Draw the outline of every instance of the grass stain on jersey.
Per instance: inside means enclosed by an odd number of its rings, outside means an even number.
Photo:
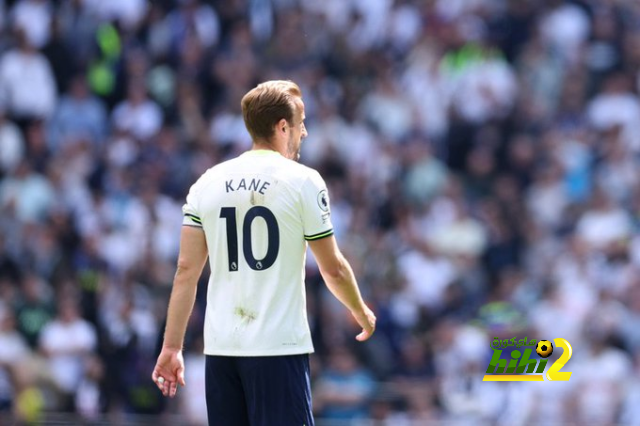
[[[263,205],[265,200],[265,195],[255,191],[252,191],[250,197],[250,204],[255,206],[256,205]]]
[[[257,316],[255,312],[252,312],[242,307],[236,307],[234,311],[234,313],[242,318],[242,319],[248,321],[246,322],[251,322],[255,320]]]

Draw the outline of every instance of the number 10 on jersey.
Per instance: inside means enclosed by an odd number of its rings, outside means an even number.
[[[242,222],[242,236],[243,254],[246,262],[251,269],[258,271],[267,269],[272,266],[277,258],[279,251],[280,240],[279,227],[275,216],[269,209],[263,206],[255,206],[248,210]],[[226,219],[227,244],[228,252],[228,267],[230,272],[235,272],[239,270],[238,257],[238,230],[236,218],[236,207],[222,207],[219,218]],[[266,224],[267,228],[267,248],[266,255],[261,259],[256,259],[253,253],[252,239],[251,237],[253,220],[259,217],[262,218]]]

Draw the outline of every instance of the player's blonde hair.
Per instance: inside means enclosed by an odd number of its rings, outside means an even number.
[[[256,141],[260,140],[269,141],[274,133],[274,127],[281,119],[285,119],[288,123],[292,124],[296,108],[293,97],[302,98],[302,92],[297,84],[288,80],[272,80],[260,84],[248,92],[242,99],[241,104],[245,125],[253,140]]]

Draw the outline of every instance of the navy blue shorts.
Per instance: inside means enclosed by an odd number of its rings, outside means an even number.
[[[251,357],[206,356],[206,394],[209,425],[232,426],[313,426],[310,379],[309,354],[298,355]]]

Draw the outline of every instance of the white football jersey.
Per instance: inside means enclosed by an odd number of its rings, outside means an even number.
[[[255,150],[215,166],[205,172],[191,188],[184,206],[184,225],[202,227],[206,236],[211,274],[208,284],[204,331],[205,355],[248,356],[288,355],[314,352],[307,317],[304,281],[304,269],[307,241],[327,237],[333,234],[326,185],[317,171],[285,158],[275,151]]]

